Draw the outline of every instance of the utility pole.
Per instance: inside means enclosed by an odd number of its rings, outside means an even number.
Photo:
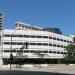
[[[11,35],[11,39],[10,50],[10,71],[11,69],[11,65],[13,60],[12,49],[12,33]]]
[[[11,38],[10,49],[10,71],[11,69],[11,56],[12,52],[11,54],[12,46],[12,35],[11,33]]]

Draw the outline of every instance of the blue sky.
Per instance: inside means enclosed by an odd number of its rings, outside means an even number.
[[[15,28],[15,24],[18,20],[19,21],[32,24],[42,27],[46,28],[49,27],[54,27],[54,28],[56,27],[61,29],[63,33],[67,35],[70,34],[75,34],[75,0],[0,0],[0,11],[4,12],[4,28]]]

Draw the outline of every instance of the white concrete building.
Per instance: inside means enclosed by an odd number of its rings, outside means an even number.
[[[50,32],[51,31],[47,31],[45,30],[44,32],[43,28],[42,28],[28,24],[19,22],[17,22],[16,25],[16,29],[5,29],[0,33],[4,35],[1,35],[0,51],[0,58],[1,58],[0,60],[3,61],[2,63],[7,61],[10,57],[10,49],[13,55],[13,56],[17,56],[15,55],[19,52],[22,52],[23,54],[23,56],[27,56],[28,57],[23,59],[27,59],[29,62],[30,63],[38,63],[40,61],[41,57],[35,54],[35,53],[39,51],[42,54],[44,54],[43,58],[44,62],[41,63],[56,63],[60,62],[58,63],[62,62],[63,59],[66,53],[66,51],[64,47],[68,45],[68,44],[72,44],[73,42],[73,38],[71,37],[59,34]],[[26,50],[25,46],[26,48],[26,42],[28,43],[28,47]],[[22,51],[21,48],[24,47],[24,48]]]

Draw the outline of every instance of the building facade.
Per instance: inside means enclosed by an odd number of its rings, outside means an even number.
[[[72,37],[67,36],[55,33],[49,32],[51,31],[47,31],[45,30],[44,32],[43,28],[42,28],[32,25],[29,24],[18,22],[16,24],[16,29],[5,29],[1,32],[3,32],[2,40],[3,44],[0,44],[1,46],[1,59],[2,63],[6,63],[6,62],[10,57],[10,49],[12,53],[14,57],[15,57],[18,52],[22,52],[23,56],[25,56],[27,57],[23,59],[28,60],[28,63],[40,63],[38,62],[45,63],[62,63],[64,58],[64,57],[67,53],[65,49],[65,45],[66,46],[69,44],[73,44],[74,42]],[[36,54],[38,51],[41,54],[43,54],[43,57],[41,57]],[[27,49],[26,46],[26,42],[27,44]],[[42,60],[44,61],[39,61]]]

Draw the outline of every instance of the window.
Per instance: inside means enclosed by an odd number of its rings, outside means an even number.
[[[23,43],[21,42],[17,42],[17,45],[23,45]]]
[[[63,54],[63,52],[60,53]]]
[[[4,52],[10,52],[10,50],[4,50]],[[11,50],[11,52],[16,52],[16,50]]]
[[[10,50],[4,50],[4,52],[10,52]]]
[[[54,40],[57,40],[55,39],[57,38],[53,37]]]
[[[17,37],[17,35],[12,35],[12,37]]]
[[[29,45],[29,43],[28,42],[24,42],[24,45]]]
[[[65,48],[67,46],[62,46]]]
[[[2,27],[1,24],[0,27]]]
[[[30,53],[36,53],[36,51],[32,50],[30,50]]]
[[[66,40],[63,41],[66,42]]]
[[[67,52],[62,53],[65,54],[67,54]]]
[[[38,50],[40,51],[36,51],[36,53],[42,53],[42,51]]]
[[[52,53],[52,51],[49,51],[49,53]]]
[[[48,36],[43,36],[43,38],[48,38]]]
[[[61,46],[62,49],[64,46]]]
[[[24,28],[23,24],[22,27]]]
[[[36,43],[30,43],[30,45],[36,45]]]
[[[21,27],[21,25],[18,26]]]
[[[52,39],[52,37],[49,37],[49,39]]]
[[[52,44],[49,44],[49,46],[52,46]]]
[[[10,37],[10,35],[8,34],[3,35],[6,37]]]
[[[29,51],[28,50],[24,50],[25,53],[29,53]]]
[[[16,45],[16,42],[10,42],[14,45]]]
[[[36,36],[34,35],[30,35],[31,38],[36,38]]]
[[[60,54],[60,52],[57,52],[57,54]]]
[[[23,52],[23,50],[17,50],[17,52]]]
[[[59,39],[62,41],[63,41],[63,39]]]
[[[30,35],[25,35],[23,36],[28,38],[29,36]]]
[[[56,47],[56,44],[53,44],[54,47]]]
[[[43,51],[43,53],[48,53],[48,51]]]
[[[23,35],[18,35],[18,37],[23,37]]]
[[[56,51],[51,52],[55,54],[56,54]]]
[[[37,36],[37,38],[42,38],[42,36]]]
[[[69,43],[68,39],[67,42]]]
[[[43,45],[48,46],[48,43],[43,43]]]
[[[58,41],[61,41],[59,40],[61,39],[57,38]]]
[[[57,47],[60,47],[60,45],[57,45]]]
[[[37,45],[42,45],[42,43],[37,43]]]
[[[4,42],[4,44],[10,44],[10,42]]]
[[[71,40],[70,43],[73,43]]]

